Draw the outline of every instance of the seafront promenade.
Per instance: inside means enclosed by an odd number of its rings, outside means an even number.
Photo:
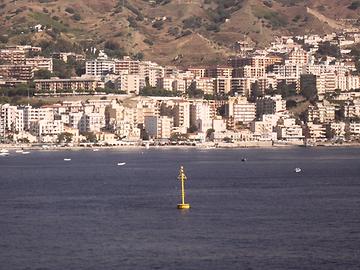
[[[257,141],[256,142],[252,141],[252,142],[221,143],[206,143],[190,145],[156,145],[148,147],[151,149],[177,149],[175,148],[185,149],[189,148],[194,149],[221,149],[244,148],[274,148],[272,149],[281,148],[306,147],[360,147],[360,143],[355,142],[353,143],[348,143],[336,144],[327,142],[314,145],[306,145],[306,146],[302,143],[286,143],[266,141],[265,142]],[[67,150],[71,151],[88,150],[96,151],[101,150],[113,150],[136,149],[147,149],[144,145],[138,144],[131,144],[112,146],[100,146],[96,145],[90,146],[82,146],[46,145],[17,144],[0,144],[0,149],[9,150],[19,150],[54,151],[62,151]]]

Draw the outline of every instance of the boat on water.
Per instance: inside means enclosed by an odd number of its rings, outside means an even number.
[[[117,163],[117,166],[123,166],[127,163],[123,162],[121,163]]]
[[[15,153],[23,153],[23,150],[16,150]]]
[[[9,153],[9,150],[5,149],[1,149],[0,152],[1,153]]]
[[[64,161],[71,161],[71,158],[64,158]]]
[[[300,168],[296,168],[293,170],[297,173],[299,173],[303,170]]]
[[[246,162],[247,160],[247,158],[242,158],[241,160],[242,162]]]
[[[25,155],[29,154],[31,153],[27,151],[23,151],[22,154]]]
[[[100,150],[96,148],[97,149],[93,149],[93,152],[98,152]]]
[[[1,151],[0,156],[8,156],[10,154],[7,152],[2,152]]]

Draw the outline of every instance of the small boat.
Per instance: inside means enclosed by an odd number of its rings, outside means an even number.
[[[246,158],[242,158],[241,160],[242,162],[246,162],[248,160]]]
[[[302,171],[301,168],[296,168],[294,170],[296,173],[300,173]]]
[[[17,150],[14,152],[19,153],[23,153],[23,150]]]
[[[96,148],[97,149],[93,149],[93,152],[98,152],[100,150]]]
[[[30,152],[24,151],[21,153],[24,155],[30,154]]]
[[[64,161],[71,161],[71,158],[64,158]]]
[[[127,163],[123,162],[121,163],[117,163],[118,166],[123,166]]]
[[[9,150],[5,149],[1,149],[0,152],[1,153],[9,153]]]
[[[2,152],[1,151],[0,156],[8,156],[10,154],[6,152]]]

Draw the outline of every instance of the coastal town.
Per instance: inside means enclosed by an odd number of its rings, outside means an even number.
[[[72,146],[164,145],[262,146],[281,145],[307,145],[357,143],[360,139],[360,74],[359,55],[360,31],[324,35],[286,36],[278,37],[266,48],[255,48],[245,42],[235,42],[234,54],[225,60],[226,64],[207,66],[195,66],[183,67],[158,65],[155,60],[150,61],[128,56],[120,58],[109,57],[104,51],[93,48],[90,57],[86,54],[53,51],[50,56],[46,56],[41,47],[26,45],[7,45],[0,49],[0,140],[3,145],[31,145],[38,144]],[[65,65],[80,63],[84,66],[77,66],[78,76],[54,76],[54,62]],[[22,96],[21,100],[11,99],[15,95]]]

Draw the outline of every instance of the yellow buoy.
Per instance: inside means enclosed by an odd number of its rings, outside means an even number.
[[[178,204],[177,207],[179,209],[188,209],[190,208],[190,204],[185,203],[185,181],[187,178],[184,172],[184,169],[182,165],[180,168],[178,179],[181,181],[181,204]]]

